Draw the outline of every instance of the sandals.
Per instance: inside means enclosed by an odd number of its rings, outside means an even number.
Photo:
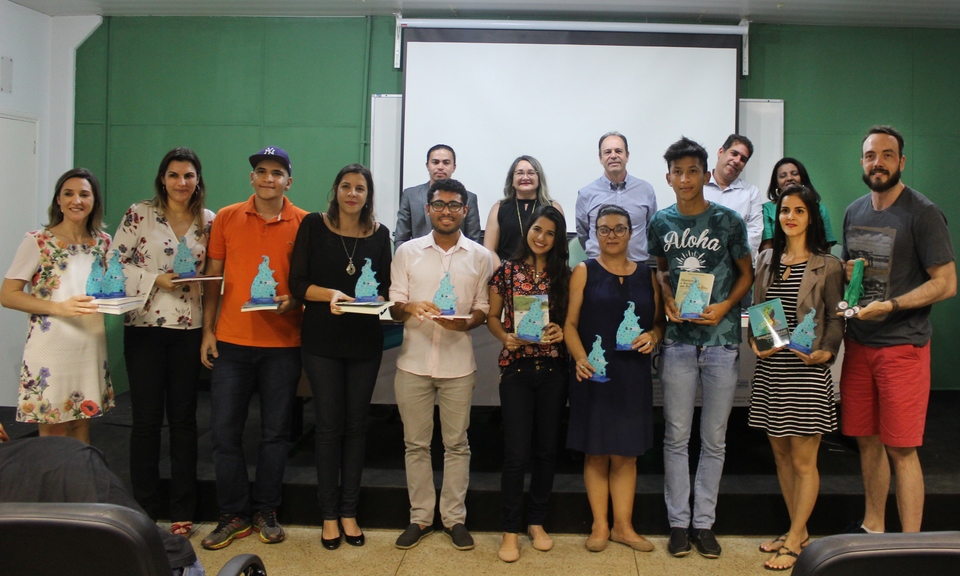
[[[772,560],[776,560],[783,556],[789,556],[793,558],[793,562],[791,564],[784,566],[772,566],[766,562],[764,565],[765,570],[778,571],[784,571],[791,570],[794,566],[799,557],[799,554],[794,552],[784,545],[782,545],[777,551]]]
[[[186,522],[172,523],[170,530],[172,535],[180,535],[189,538],[193,531],[194,527],[192,521],[184,521]]]
[[[785,533],[772,540],[761,544],[758,548],[761,553],[775,553],[781,548],[786,541],[788,534]],[[801,551],[809,545],[810,540],[809,536],[800,544]],[[775,544],[776,547],[767,547]]]

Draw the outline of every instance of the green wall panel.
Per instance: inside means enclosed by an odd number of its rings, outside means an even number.
[[[76,57],[75,98],[75,122],[80,123],[102,123],[106,122],[107,106],[107,88],[109,37],[109,19],[104,19],[100,26],[95,30],[77,50]]]
[[[114,124],[248,124],[261,122],[261,78],[264,68],[264,27],[256,18],[115,18],[110,23],[110,121]]]
[[[917,30],[912,33],[918,38],[916,44],[925,47],[922,51],[918,50],[913,53],[913,74],[909,77],[903,78],[903,84],[909,82],[915,94],[912,111],[915,119],[915,129],[918,134],[944,136],[955,136],[960,134],[960,30]]]
[[[366,57],[366,18],[345,19],[284,19],[265,24],[264,65],[262,70],[264,121],[265,125],[296,126],[359,126],[362,119],[361,111],[364,104],[363,81],[364,64]]]

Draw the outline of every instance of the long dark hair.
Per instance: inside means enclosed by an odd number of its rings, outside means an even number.
[[[549,205],[537,208],[523,229],[523,241],[519,243],[518,247],[511,260],[521,262],[534,255],[527,240],[530,228],[541,218],[546,218],[555,224],[555,234],[554,245],[547,254],[545,270],[550,281],[548,296],[551,304],[550,320],[562,326],[565,321],[569,297],[569,283],[571,272],[569,265],[569,251],[567,241],[566,222],[564,217],[557,208]]]
[[[103,204],[100,183],[94,174],[89,169],[78,167],[65,172],[57,181],[55,187],[55,193],[48,211],[49,222],[45,228],[51,228],[61,223],[64,219],[64,214],[58,203],[60,193],[67,180],[74,178],[81,178],[87,180],[91,187],[94,203],[91,211],[86,220],[86,230],[95,239],[103,227]]]
[[[360,164],[354,163],[343,167],[337,175],[331,189],[327,215],[332,224],[339,229],[339,206],[337,198],[337,190],[345,175],[352,173],[360,174],[365,178],[367,189],[367,197],[359,215],[359,223],[361,230],[366,231],[372,230],[375,225],[374,212],[374,185],[371,170]]]
[[[184,147],[178,147],[169,151],[160,162],[157,175],[154,182],[155,196],[149,203],[163,216],[168,205],[168,195],[163,180],[171,162],[176,161],[189,162],[195,169],[197,176],[197,185],[188,203],[188,208],[193,216],[199,230],[203,231],[205,225],[204,218],[205,196],[205,186],[202,173],[202,166],[197,155],[192,149]]]
[[[776,273],[772,274],[770,284],[779,282],[781,277],[776,271],[780,264],[780,260],[786,245],[786,237],[779,222],[779,216],[784,198],[791,196],[797,196],[805,205],[808,215],[808,226],[805,233],[806,247],[811,254],[823,255],[831,252],[825,236],[825,229],[819,206],[819,199],[815,192],[802,185],[795,185],[788,187],[780,193],[776,205],[774,232],[771,265]]]
[[[792,164],[796,166],[801,180],[801,184],[807,188],[815,194],[818,202],[821,199],[810,179],[807,171],[803,164],[795,158],[789,157],[784,157],[774,165],[767,191],[767,198],[772,202],[776,202],[781,192],[779,188],[777,175],[780,167],[788,164]]]

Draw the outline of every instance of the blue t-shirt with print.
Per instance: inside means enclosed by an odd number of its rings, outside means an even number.
[[[746,227],[741,216],[733,210],[712,202],[706,210],[696,216],[687,216],[680,213],[675,204],[656,213],[648,227],[648,242],[649,252],[652,256],[666,258],[670,271],[672,285],[677,286],[680,273],[684,271],[714,274],[714,281],[710,302],[714,303],[726,300],[739,274],[735,261],[750,256]],[[740,306],[734,306],[716,326],[709,326],[688,322],[668,324],[666,337],[687,344],[707,346],[738,344],[741,340]]]

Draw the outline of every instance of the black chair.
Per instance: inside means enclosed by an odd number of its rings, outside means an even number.
[[[50,575],[93,576],[113,575],[136,576],[170,576],[172,572],[161,536],[154,522],[138,511],[113,504],[85,503],[0,503],[0,558],[3,564],[2,573],[6,576]],[[234,557],[219,571],[218,576],[267,576],[259,556],[248,554]]]
[[[882,534],[844,534],[825,537],[812,542],[801,554],[793,569],[792,576],[855,576],[860,575],[883,576],[900,576],[917,575],[928,576],[955,575],[960,573],[960,532],[945,532],[898,533]]]

